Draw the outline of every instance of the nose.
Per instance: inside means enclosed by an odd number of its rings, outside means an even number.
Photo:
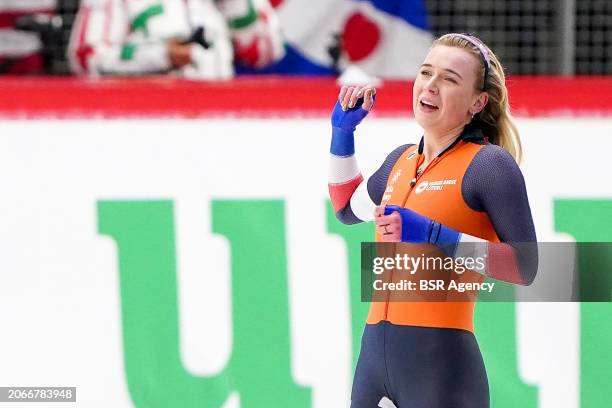
[[[437,78],[436,76],[432,76],[426,81],[424,85],[424,89],[430,93],[436,95],[438,92],[437,82]]]

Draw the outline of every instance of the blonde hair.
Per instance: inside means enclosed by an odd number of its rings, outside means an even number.
[[[491,143],[498,145],[510,153],[516,162],[520,163],[522,156],[522,147],[518,131],[510,112],[507,88],[506,89],[504,69],[496,55],[485,44],[481,43],[488,54],[489,67],[485,83],[485,58],[477,46],[462,35],[447,34],[435,40],[431,46],[442,45],[466,49],[474,55],[479,62],[480,67],[475,85],[476,91],[486,91],[489,96],[488,103],[479,115],[479,120],[485,124],[485,136],[488,136]],[[479,42],[475,37],[469,37]]]

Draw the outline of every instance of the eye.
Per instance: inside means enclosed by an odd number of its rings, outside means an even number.
[[[445,80],[455,84],[459,83],[454,79],[455,78],[450,77],[446,77]]]
[[[421,75],[428,76],[432,75],[431,74],[430,71],[426,70],[422,70],[421,73]]]

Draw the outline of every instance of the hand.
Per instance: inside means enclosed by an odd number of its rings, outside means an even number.
[[[355,131],[356,127],[374,107],[376,89],[371,86],[368,85],[364,86],[343,86],[339,93],[337,102],[332,113],[332,126],[351,133]]]
[[[344,111],[359,106],[363,103],[363,109],[370,111],[373,109],[375,100],[376,90],[373,86],[369,85],[363,86],[343,86],[339,93],[338,99]]]
[[[376,225],[376,230],[379,234],[383,242],[401,242],[402,232],[402,222],[401,217],[398,211],[394,211],[385,216],[385,206],[379,206],[375,208],[374,215],[374,221]]]
[[[407,243],[429,243],[437,246],[448,256],[454,256],[457,245],[460,241],[461,233],[449,227],[439,223],[410,209],[401,207],[394,205],[386,205],[383,210],[383,217],[388,216],[397,215],[400,223],[399,232],[399,241]],[[380,207],[376,207],[375,214],[376,215]],[[388,226],[387,231],[391,231]]]
[[[394,205],[388,205],[384,207],[383,214],[388,215],[397,214],[401,225],[400,230],[400,241],[413,243],[435,243],[436,239],[432,242],[432,232],[435,226],[438,233],[440,224],[434,222],[430,219],[410,209]]]
[[[172,39],[167,42],[167,50],[169,59],[172,67],[177,69],[185,66],[192,63],[191,58],[191,44],[187,44],[183,43],[180,39]]]

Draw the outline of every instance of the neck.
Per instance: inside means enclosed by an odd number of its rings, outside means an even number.
[[[424,135],[424,147],[423,152],[425,163],[428,163],[436,157],[440,153],[453,143],[453,142],[461,133],[466,124],[461,124],[461,125],[449,130],[442,132],[438,132],[429,130],[425,130]]]

